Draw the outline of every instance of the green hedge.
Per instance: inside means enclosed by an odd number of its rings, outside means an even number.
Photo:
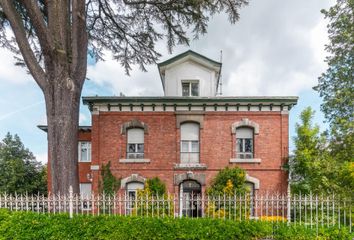
[[[238,222],[227,220],[211,219],[205,218],[201,219],[181,218],[176,219],[168,218],[129,217],[111,216],[104,215],[98,216],[77,216],[71,219],[65,214],[50,215],[20,212],[10,212],[6,210],[0,210],[0,239],[125,239],[206,239],[210,240],[215,239],[262,239],[273,235],[275,239],[316,239],[316,231],[299,226],[288,227],[284,224],[275,224],[271,222],[253,221],[246,221]],[[347,229],[329,228],[321,228],[317,231],[319,236],[317,239],[352,239]]]

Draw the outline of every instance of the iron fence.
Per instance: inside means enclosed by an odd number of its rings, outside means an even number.
[[[310,228],[317,228],[320,226],[332,226],[336,225],[340,228],[344,226],[351,229],[353,224],[352,219],[353,214],[352,199],[347,199],[332,195],[328,196],[310,195],[257,194],[253,195],[247,194],[243,195],[235,194],[229,195],[209,196],[205,194],[166,194],[162,196],[140,195],[139,194],[135,197],[130,197],[126,194],[100,194],[84,197],[70,192],[66,195],[51,195],[47,196],[37,195],[14,195],[0,194],[0,208],[4,208],[13,211],[29,211],[48,214],[67,213],[71,216],[81,214],[87,214],[98,215],[103,214],[127,216],[125,215],[159,217],[199,217],[226,219],[240,221],[248,219],[262,220],[304,225]]]

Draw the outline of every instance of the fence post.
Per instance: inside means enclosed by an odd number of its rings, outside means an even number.
[[[70,184],[69,191],[69,214],[70,218],[73,218],[73,189],[71,185]]]
[[[288,184],[287,195],[287,224],[289,225],[291,222],[291,198],[290,183]]]

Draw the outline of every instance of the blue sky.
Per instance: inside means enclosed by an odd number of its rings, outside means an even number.
[[[294,136],[296,122],[301,111],[309,105],[316,110],[314,122],[320,125],[322,131],[328,126],[323,123],[323,115],[320,111],[321,100],[316,92],[311,89],[317,82],[318,76],[326,69],[324,45],[327,41],[326,22],[319,11],[334,4],[334,0],[313,0],[283,1],[271,0],[257,1],[253,0],[249,5],[241,11],[241,20],[234,25],[228,24],[226,15],[219,15],[212,18],[206,35],[191,43],[190,47],[182,46],[176,47],[172,55],[168,54],[165,42],[159,42],[156,47],[162,54],[161,62],[186,50],[191,49],[215,60],[220,60],[220,50],[223,50],[223,96],[299,96],[299,103],[290,111],[290,137]],[[0,117],[0,139],[4,137],[6,132],[17,133],[24,143],[36,156],[39,161],[46,162],[47,151],[46,134],[37,128],[37,125],[46,123],[44,98],[39,88],[31,77],[24,69],[14,66],[13,56],[6,50],[0,49]],[[153,65],[147,68],[148,72],[142,72],[134,66],[130,76],[125,75],[119,63],[113,61],[107,52],[106,61],[96,63],[90,62],[88,69],[88,79],[85,83],[82,96],[95,95],[117,95],[121,92],[128,96],[158,96],[163,94],[157,67]],[[90,125],[90,114],[86,106],[82,106],[80,113],[80,125]],[[293,144],[290,138],[290,145],[293,150]]]

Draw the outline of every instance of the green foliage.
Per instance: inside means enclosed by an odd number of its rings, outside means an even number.
[[[226,168],[220,171],[213,180],[210,186],[207,190],[208,195],[223,195],[225,194],[232,195],[236,193],[246,193],[245,180],[246,182],[246,174],[244,170],[238,167],[230,168],[226,167]]]
[[[299,193],[308,194],[312,192],[316,194],[333,192],[339,190],[338,183],[336,181],[338,173],[338,168],[326,149],[327,141],[324,135],[321,135],[317,125],[313,126],[312,120],[314,112],[309,106],[300,114],[301,123],[296,123],[296,136],[294,137],[294,141],[296,148],[294,152],[294,156],[290,159],[291,175],[291,188],[293,193]]]
[[[288,226],[285,224],[276,224],[274,227],[274,239],[279,240],[311,240],[315,239],[320,240],[327,240],[331,239],[336,240],[347,240],[351,239],[354,235],[349,233],[349,231],[347,228],[343,228],[339,229],[337,225],[330,227],[318,227],[318,229],[307,227],[303,225],[292,225]]]
[[[148,186],[150,190],[152,195],[155,196],[161,196],[165,194],[166,192],[166,187],[165,183],[161,181],[158,177],[153,177],[155,178],[149,179],[147,180],[145,184],[148,185]]]
[[[36,160],[32,152],[25,148],[18,135],[12,136],[9,132],[0,143],[0,192],[4,192],[12,194],[16,193],[23,194],[27,193],[30,194],[47,194],[47,175],[46,166],[41,165],[41,163]]]
[[[144,189],[138,190],[137,197],[134,202],[134,207],[132,215],[145,216],[173,216],[174,214],[173,209],[174,211],[174,203],[173,196],[166,194],[166,187],[165,183],[161,181],[158,177],[153,177],[155,178],[149,179],[145,182]],[[153,201],[156,199],[163,200],[165,201]]]
[[[118,189],[119,189],[120,185],[120,179],[117,179],[112,173],[110,169],[110,162],[108,162],[105,166],[103,163],[101,173],[100,190],[106,194],[111,195],[115,194]]]
[[[225,167],[227,168],[223,169],[216,175],[207,191],[211,201],[209,203],[205,210],[205,215],[212,218],[231,219],[245,219],[245,217],[250,215],[249,213],[250,209],[249,207],[245,208],[239,204],[235,204],[234,200],[234,194],[246,194],[247,190],[245,186],[246,176],[246,172],[242,169],[238,167],[231,168]],[[250,201],[246,201],[247,206],[250,206]]]
[[[336,4],[328,10],[322,10],[322,12],[329,21],[328,27],[329,43],[325,46],[329,54],[326,60],[328,67],[327,71],[320,76],[318,85],[314,89],[319,92],[323,100],[321,108],[330,124],[331,130],[331,145],[330,143],[331,155],[339,162],[354,162],[354,0],[337,0]]]
[[[237,239],[241,240],[256,239],[267,239],[272,236],[276,239],[329,239],[344,240],[353,238],[346,228],[338,229],[338,226],[328,228],[319,226],[317,231],[303,225],[293,225],[289,227],[283,223],[278,223],[262,221],[245,221],[239,222],[226,220],[203,218],[196,219],[188,218],[159,218],[137,217],[126,217],[102,215],[98,216],[87,215],[75,216],[72,220],[65,214],[48,215],[32,213],[18,212],[10,212],[6,210],[0,210],[0,239],[107,239],[161,239],[165,240],[174,239]]]
[[[294,156],[289,161],[291,172],[291,189],[293,193],[309,194],[311,192],[316,194],[327,193],[333,193],[340,194],[344,196],[353,195],[354,181],[354,171],[353,162],[343,162],[341,159],[337,160],[338,155],[334,155],[332,149],[329,147],[330,143],[325,134],[321,134],[317,125],[313,126],[312,121],[314,112],[309,106],[300,114],[301,123],[296,125],[296,135],[294,138],[296,148],[294,152]]]

